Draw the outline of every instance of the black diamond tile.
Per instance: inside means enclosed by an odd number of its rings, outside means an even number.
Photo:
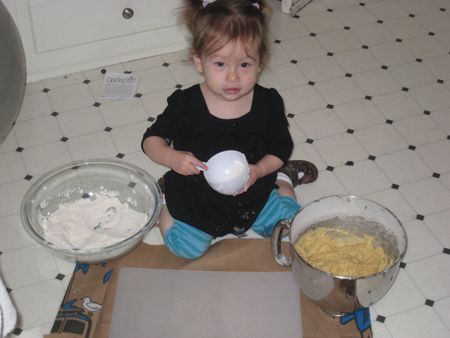
[[[311,144],[315,141],[313,139],[309,139],[309,137],[306,141],[306,143]]]
[[[56,117],[56,116],[60,114],[57,112],[52,112],[51,115],[52,116]]]
[[[317,34],[313,32],[312,31],[309,35],[312,37],[315,37]]]
[[[104,131],[109,132],[113,129],[110,127],[106,127],[104,130]]]
[[[89,84],[90,82],[90,80],[88,79],[86,79],[82,82],[85,84]]]
[[[106,69],[101,69],[101,71],[99,71],[103,74],[105,74],[107,72]]]
[[[388,124],[393,124],[393,121],[389,119],[387,119],[386,122]]]
[[[24,178],[25,180],[29,181],[34,177],[30,175],[26,175]]]
[[[382,24],[383,24],[383,20],[377,20],[377,23]]]
[[[333,107],[335,106],[331,104],[327,104],[326,108],[331,109],[335,108]]]
[[[90,194],[88,193],[86,193],[82,195],[83,200],[84,199],[86,199],[90,198]]]
[[[175,88],[180,89],[182,88],[182,85],[181,84],[177,84],[175,87]]]
[[[351,78],[352,76],[352,74],[350,73],[346,73],[345,76]]]
[[[376,158],[377,157],[373,155],[369,155],[368,159],[374,161]]]
[[[135,182],[130,182],[128,185],[128,187],[133,188],[137,185],[136,184]]]
[[[417,221],[418,220],[419,220],[423,221],[425,217],[423,215],[419,214],[416,216]]]
[[[287,115],[288,118],[293,118],[295,115],[291,113],[290,113],[288,114]]]
[[[162,64],[162,66],[167,67],[170,65],[169,63],[165,62]]]
[[[363,49],[367,49],[370,48],[366,45],[363,45],[362,47]]]
[[[450,254],[450,249],[448,248],[444,248],[443,251],[443,253],[448,254]]]
[[[429,32],[428,35],[433,36],[436,34],[433,32]]]
[[[441,79],[439,79],[438,78],[437,83],[443,84],[445,82]]]
[[[292,17],[297,19],[301,17],[297,14]]]
[[[432,177],[436,178],[440,178],[440,174],[435,172],[434,172],[432,176]]]
[[[59,280],[63,280],[65,277],[65,275],[60,273],[58,273],[55,278]]]
[[[445,12],[447,10],[444,8],[440,8],[440,11]]]
[[[387,67],[389,66],[383,65],[382,64],[381,69],[385,70],[389,68]]]
[[[426,110],[423,112],[425,115],[429,115],[432,113],[430,111]]]
[[[422,61],[422,59],[418,58],[414,61],[421,63]]]
[[[383,323],[384,323],[386,318],[385,317],[381,315],[377,315],[376,320],[377,321]]]
[[[392,189],[397,190],[399,189],[399,185],[397,184],[392,184],[391,187]]]
[[[347,166],[353,166],[354,164],[354,162],[352,161],[348,161],[344,164]]]
[[[410,89],[406,87],[402,87],[401,90],[405,92],[408,92],[409,90]]]
[[[60,140],[60,141],[65,142],[69,141],[68,140],[68,138],[66,137],[62,137]]]
[[[93,106],[98,107],[102,104],[98,102],[95,102],[93,105]]]
[[[281,40],[278,40],[278,39],[273,42],[279,44],[281,43]]]
[[[416,16],[413,14],[409,14],[409,17],[414,18]]]
[[[349,26],[345,26],[344,29],[346,30],[350,30],[350,27]]]
[[[434,305],[434,301],[429,299],[426,299],[425,304],[426,305],[432,307]]]
[[[315,85],[315,82],[314,81],[310,81],[309,80],[308,85],[313,86]]]
[[[334,167],[332,166],[327,166],[326,169],[328,171],[333,171],[334,169]]]
[[[115,156],[120,159],[124,158],[125,155],[123,153],[119,153]]]
[[[133,96],[137,98],[143,97],[142,96],[142,94],[141,93],[137,93]]]
[[[77,165],[74,166],[70,169],[75,170],[76,170],[80,167]]]
[[[5,287],[6,290],[8,294],[11,293],[12,289],[11,289],[7,287]],[[0,252],[0,254],[1,254],[1,253]]]
[[[327,9],[328,12],[333,12],[333,9],[329,9],[331,8]]]
[[[406,263],[405,262],[401,262],[399,266],[400,268],[404,269],[406,267]]]
[[[365,97],[366,100],[371,100],[372,98],[372,97],[368,95],[366,96]]]
[[[448,135],[447,138],[447,140],[450,140],[450,135]]]
[[[42,91],[42,92],[47,93],[51,90],[47,88],[44,88]]]
[[[12,332],[14,335],[19,336],[23,331],[23,330],[19,328],[15,328]]]
[[[353,134],[354,132],[354,130],[352,129],[347,129],[347,131],[346,132],[350,134]]]
[[[298,62],[297,60],[293,59],[290,61],[290,63],[295,64],[299,63]]]
[[[128,70],[124,71],[124,74],[130,74],[133,72],[131,71]]]
[[[153,117],[149,117],[147,120],[147,121],[152,122],[156,119]]]
[[[365,6],[365,3],[359,3],[360,6]]]
[[[415,146],[411,145],[409,145],[408,148],[410,150],[414,150],[417,148]]]
[[[25,149],[21,147],[18,147],[18,149],[17,147],[15,151],[20,153],[21,152]]]
[[[335,54],[331,52],[327,52],[326,56],[327,55],[328,56],[332,56]]]
[[[402,39],[398,38],[394,41],[398,42],[402,42]]]

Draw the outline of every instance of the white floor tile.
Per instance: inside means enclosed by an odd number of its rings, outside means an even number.
[[[334,172],[339,180],[350,194],[361,195],[383,190],[387,189],[392,184],[389,180],[375,164],[374,161],[366,160],[358,162],[351,166],[344,166],[335,168]]]
[[[10,216],[0,217],[0,233],[2,234],[0,237],[0,243],[1,251],[4,252],[21,248],[32,245],[33,243],[31,239],[25,230],[23,226],[19,214],[15,214]]]
[[[374,337],[381,338],[393,338],[393,337],[389,332],[384,324],[380,323],[375,321],[376,322],[372,322],[372,330]]]
[[[33,94],[36,93],[41,92],[44,88],[43,82],[41,81],[35,81],[37,82],[27,83],[26,86],[25,91],[25,95]]]
[[[386,118],[394,121],[400,119],[421,114],[424,110],[413,98],[409,93],[401,90],[393,92],[384,94],[373,97],[372,101],[376,106],[383,114]]]
[[[379,315],[385,316],[390,316],[421,305],[424,304],[425,300],[424,296],[414,283],[414,282],[407,273],[403,269],[399,269],[398,274],[391,287],[385,295],[376,303],[373,306]]]
[[[325,49],[329,52],[335,53],[345,51],[356,49],[361,47],[361,43],[355,38],[349,30],[341,29],[343,30],[338,30],[327,32],[322,33],[317,35],[317,39],[321,42]]]
[[[17,121],[22,121],[30,119],[48,116],[52,113],[52,109],[50,103],[47,93],[42,92],[38,92],[30,94],[26,94],[18,117],[17,116]]]
[[[422,179],[427,177],[431,177],[433,172],[414,151],[407,150],[397,152],[376,157],[376,162],[384,172],[391,180],[393,182],[400,185],[406,183]]]
[[[141,122],[146,120],[149,116],[146,111],[142,103],[139,99],[135,98],[130,100],[124,100],[104,103],[100,106],[100,110],[103,116],[107,126],[113,128],[133,123]]]
[[[303,86],[301,87],[287,89],[280,91],[283,98],[286,110],[286,113],[290,113],[294,114],[306,112],[323,108],[327,105],[325,102],[313,86]]]
[[[342,8],[336,9],[333,13],[341,22],[345,26],[349,26],[351,27],[356,26],[373,23],[377,20],[375,16],[364,6],[352,6],[354,7]]]
[[[403,7],[410,13],[416,14],[421,13],[426,13],[431,11],[435,11],[438,9],[436,5],[431,1],[413,0],[399,0],[398,3]]]
[[[23,197],[30,186],[30,182],[26,180],[15,181],[6,183],[0,185],[0,217],[15,214],[19,212],[21,202]]]
[[[436,81],[436,79],[427,68],[423,63],[413,62],[389,67],[389,71],[396,80],[404,87],[409,88],[413,87],[432,83]]]
[[[317,39],[317,38],[309,36],[304,37],[292,39],[283,41],[282,46],[291,58],[297,60],[303,60],[326,55],[326,51]]]
[[[358,86],[353,82],[351,78],[347,77],[340,78],[322,81],[315,84],[315,87],[329,104],[335,105],[339,104],[353,101],[364,97],[364,94]]]
[[[82,72],[77,72],[79,73],[73,73],[48,79],[41,80],[45,88],[51,89],[68,86],[72,85],[77,84],[83,81],[85,76]]]
[[[430,111],[439,110],[445,108],[450,107],[450,90],[441,84],[435,83],[436,84],[427,85],[419,87],[413,88],[410,91],[411,94],[423,108]]]
[[[151,124],[147,121],[137,123],[115,128],[111,131],[111,135],[120,153],[124,154],[133,153],[141,151],[141,146],[140,146],[143,134],[149,126]]]
[[[378,156],[402,150],[407,148],[407,144],[404,140],[394,128],[389,124],[382,124],[363,129],[357,130],[354,135],[363,146],[370,154],[374,156]]]
[[[270,51],[270,56],[266,68],[269,68],[273,66],[288,63],[292,58],[288,55],[284,49],[281,44],[277,43],[271,42],[269,47]]]
[[[56,88],[49,91],[48,94],[51,104],[53,111],[59,112],[63,112],[75,109],[83,108],[91,106],[95,103],[94,99],[91,93],[88,85],[83,83],[80,83],[69,86]]]
[[[412,219],[416,218],[417,214],[411,206],[401,194],[397,190],[389,188],[389,189],[365,195],[369,199],[373,200],[386,207],[402,222],[405,222]]]
[[[396,42],[391,42],[389,43],[381,44],[369,47],[369,50],[378,60],[382,65],[391,66],[403,63],[411,62],[415,59],[413,55],[404,47],[400,43]]]
[[[362,90],[366,95],[372,96],[379,95],[399,90],[400,86],[396,80],[386,71],[381,69],[376,69],[378,70],[374,70],[362,73],[356,74],[353,76],[353,80]]]
[[[21,154],[18,152],[15,151],[1,154],[0,155],[0,184],[22,179],[26,176],[26,173]]]
[[[441,298],[450,296],[450,255],[443,253],[414,262],[408,263],[406,266],[406,270],[424,294],[427,299],[436,300]],[[430,278],[431,275],[434,278]]]
[[[67,146],[73,160],[77,160],[97,158],[110,158],[116,156],[118,152],[117,148],[112,139],[112,135],[104,131],[103,131],[72,138],[67,141]]]
[[[164,111],[167,106],[167,98],[176,90],[172,89],[167,89],[165,90],[149,93],[145,95],[140,99],[146,109],[149,115],[155,118]]]
[[[358,49],[345,52],[338,53],[334,55],[334,58],[338,63],[345,71],[347,73],[353,74],[376,69],[380,68],[381,64],[365,49]]]
[[[136,73],[140,78],[137,91],[142,94],[144,94],[164,89],[175,88],[176,82],[172,75],[167,67],[162,68],[158,67],[136,72]]]
[[[125,70],[122,64],[116,64],[112,65],[105,65],[105,66],[92,69],[84,71],[83,73],[85,78],[91,81],[99,80],[103,80],[105,71],[106,72],[116,72],[120,73],[125,71]]]
[[[194,66],[192,62],[180,62],[178,63],[170,64],[169,69],[173,76],[177,84],[184,85],[192,83],[197,83],[203,81],[203,77],[198,73]]]
[[[282,65],[274,66],[266,69],[262,75],[262,79],[268,83],[275,88],[280,90],[288,88],[297,87],[307,84],[308,80],[298,67],[292,63]]]
[[[434,312],[433,309],[427,306],[422,306],[390,317],[385,323],[386,326],[393,337],[404,338],[421,338],[425,337],[442,338],[449,337],[450,332],[444,325]]]
[[[436,78],[437,79],[447,80],[450,79],[450,55],[448,54],[432,58],[423,61],[424,64],[431,72]]]
[[[11,128],[9,132],[9,133],[0,145],[0,154],[10,152],[16,149],[17,149],[17,142],[15,134],[13,130]]]
[[[439,127],[433,120],[430,116],[422,114],[417,116],[412,117],[399,120],[395,122],[394,126],[399,132],[406,140],[409,144],[413,144],[418,146],[438,141],[444,139],[446,135],[442,131]]]
[[[342,29],[343,25],[336,17],[333,13],[323,11],[318,13],[302,15],[299,20],[312,32],[317,34],[338,29]]]
[[[374,24],[369,24],[361,26],[353,27],[351,29],[351,33],[360,41],[362,45],[370,46],[385,43],[391,42],[395,40],[395,36],[386,28],[382,25],[378,23],[372,23]]]
[[[34,176],[43,174],[52,169],[63,164],[71,161],[71,158],[65,143],[60,141],[50,143],[27,148],[22,152],[25,165],[26,169],[29,174]]]
[[[448,109],[446,109],[439,111],[435,112],[431,115],[433,119],[439,126],[447,136],[450,135],[450,113]]]
[[[440,32],[436,34],[435,35],[436,39],[438,39],[443,45],[449,49],[450,49],[450,31],[445,31],[447,32]]]
[[[439,173],[445,173],[450,171],[450,146],[448,140],[445,140],[425,145],[421,146],[417,148],[417,152],[424,161],[434,172]]]
[[[370,100],[360,100],[351,102],[338,105],[334,106],[334,110],[339,117],[344,123],[347,127],[354,130],[371,126],[383,123],[385,120],[385,118]]]
[[[408,244],[408,249],[404,258],[403,261],[407,263],[416,261],[430,256],[439,254],[443,250],[442,246],[434,235],[426,225],[422,221],[418,220],[414,220],[404,223],[404,226],[407,234]]]
[[[156,180],[166,173],[169,169],[153,162],[141,151],[128,155],[123,159],[141,168],[149,173]]]
[[[369,155],[365,149],[360,145],[353,135],[349,134],[341,134],[333,136],[319,139],[314,142],[314,145],[318,151],[325,160],[328,165],[333,166],[340,166],[344,164],[348,161],[358,161],[367,159]]]
[[[443,55],[448,53],[447,49],[436,39],[432,36],[426,35],[427,36],[422,36],[406,39],[402,43],[412,54],[418,58],[424,59],[438,56]]]
[[[13,291],[11,295],[17,307],[21,308],[20,317],[21,328],[27,329],[47,324],[55,319],[55,315],[59,307],[60,303],[65,291],[60,281],[54,279],[45,281],[26,287],[19,288]]]
[[[392,34],[396,38],[404,39],[418,36],[422,36],[428,33],[426,29],[421,25],[413,18],[409,17],[405,17],[397,20],[387,21],[383,24]]]
[[[54,262],[53,255],[45,249],[36,245],[33,245],[6,252],[0,256],[0,260],[2,268],[2,276],[6,284],[9,288],[14,289],[19,288],[54,278],[58,273]]]
[[[399,189],[402,194],[420,215],[427,215],[450,208],[450,191],[443,186],[437,178],[427,178],[422,180],[401,185]]]
[[[308,35],[309,33],[308,29],[303,24],[301,20],[289,17],[282,20],[273,20],[270,25],[270,29],[272,36],[276,39],[281,40],[285,40]]]
[[[40,118],[31,120],[27,120],[22,122],[18,122],[15,126],[14,131],[16,135],[19,146],[26,148],[30,146],[42,144],[59,140],[62,136],[59,126],[55,117],[50,116],[48,117]]]
[[[161,66],[164,62],[161,56],[157,54],[157,56],[150,57],[131,61],[122,63],[122,66],[125,71],[131,71],[133,72],[150,68]]]
[[[443,247],[450,248],[450,229],[448,225],[448,221],[450,218],[450,210],[447,210],[433,214],[427,216],[424,220],[425,223],[434,234]]]
[[[416,16],[417,21],[422,25],[430,32],[436,33],[450,30],[450,22],[449,18],[448,13],[439,11],[433,11],[433,12],[422,14]],[[430,2],[425,2],[428,3]]]
[[[407,16],[408,12],[396,2],[392,1],[381,1],[383,2],[368,3],[367,6],[368,10],[378,19],[384,20],[395,19]]]
[[[323,110],[314,111],[301,114],[297,114],[294,118],[297,124],[307,137],[314,140],[320,138],[338,134],[345,132],[346,128],[344,124],[342,124],[335,114],[332,109],[321,109]]]
[[[301,70],[310,80],[315,82],[344,76],[345,72],[341,66],[339,66],[333,58],[329,56],[322,56],[324,57],[319,57],[302,61],[297,65]]]
[[[447,327],[450,331],[450,297],[448,297],[443,299],[436,302],[433,307],[443,321],[447,324]]]
[[[67,112],[60,114],[58,114],[57,119],[61,127],[62,133],[65,137],[69,137],[69,138],[86,134],[101,130],[103,130],[106,126],[105,121],[98,107],[91,106],[86,108],[78,109]]]

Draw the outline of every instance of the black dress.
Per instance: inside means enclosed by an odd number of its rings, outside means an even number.
[[[143,141],[150,136],[158,136],[166,140],[174,149],[193,153],[198,159],[205,162],[216,153],[226,150],[236,150],[245,154],[249,163],[254,164],[267,154],[274,155],[286,163],[292,152],[293,144],[289,131],[282,98],[275,89],[268,89],[258,85],[255,86],[251,109],[247,114],[235,119],[221,119],[210,114],[199,85],[195,85],[184,90],[177,90],[168,99],[168,106],[144,134]],[[229,233],[245,231],[249,229],[264,206],[271,192],[275,187],[276,173],[270,174],[256,181],[247,192],[234,196],[223,195],[213,190],[206,181],[203,174],[183,176],[170,169],[164,176],[166,203],[172,217],[187,223],[215,237],[223,236]]]

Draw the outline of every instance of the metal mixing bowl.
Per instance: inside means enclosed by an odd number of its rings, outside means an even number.
[[[352,312],[362,307],[367,307],[380,300],[389,289],[394,281],[398,272],[400,263],[406,253],[407,243],[406,233],[401,223],[393,213],[383,206],[373,201],[356,196],[339,195],[325,197],[307,204],[300,212],[293,221],[287,220],[281,221],[274,230],[272,238],[273,256],[280,265],[291,267],[295,278],[302,292],[328,314],[338,316]],[[316,268],[303,259],[294,248],[295,244],[301,235],[319,223],[328,222],[332,223],[340,219],[354,218],[361,219],[359,223],[350,225],[360,227],[359,232],[364,233],[378,235],[381,245],[393,258],[392,264],[382,271],[370,275],[358,276],[350,276],[333,274]],[[285,232],[289,232],[290,250],[290,256],[281,252],[281,239]],[[384,229],[380,232],[376,224]]]
[[[89,263],[98,263],[108,261],[124,255],[141,243],[144,238],[158,220],[162,206],[160,196],[161,192],[154,178],[143,170],[127,162],[116,160],[97,159],[69,163],[54,169],[45,174],[32,185],[26,194],[21,205],[21,217],[23,225],[33,239],[56,255],[66,260]],[[49,216],[57,210],[61,204],[92,196],[104,190],[116,192],[121,203],[126,203],[136,211],[147,215],[148,221],[139,231],[113,245],[90,249],[63,249],[58,247],[46,240],[41,223],[43,218]]]

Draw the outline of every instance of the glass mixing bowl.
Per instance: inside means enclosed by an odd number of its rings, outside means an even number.
[[[129,252],[142,242],[144,238],[158,220],[162,205],[160,197],[161,191],[154,178],[143,170],[129,163],[117,160],[96,159],[69,163],[54,169],[45,174],[32,185],[25,195],[21,205],[21,217],[23,225],[33,239],[56,255],[67,260],[88,263],[101,263],[117,258]],[[92,198],[96,193],[103,191],[114,192],[121,203],[127,203],[130,208],[138,212],[146,214],[148,220],[142,228],[128,237],[112,245],[89,249],[63,249],[46,240],[42,224],[43,218],[48,217],[58,209],[62,203],[66,203],[85,198]]]

